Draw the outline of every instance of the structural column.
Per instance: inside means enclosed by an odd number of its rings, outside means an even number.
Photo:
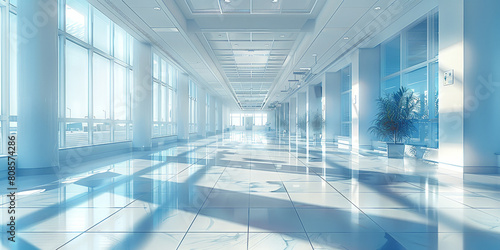
[[[376,138],[368,131],[377,113],[377,104],[376,100],[379,98],[380,88],[380,51],[378,46],[372,49],[360,49],[353,55],[352,66],[352,148],[355,152],[360,149],[372,149],[372,140]]]
[[[216,112],[217,112],[217,124],[216,133],[221,133],[224,128],[223,123],[223,107],[224,107],[220,101],[218,101],[218,108]]]
[[[297,101],[296,97],[292,97],[289,101],[289,123],[290,135],[295,135],[297,130]]]
[[[500,22],[500,17],[496,14],[500,9],[500,2],[496,0],[480,0],[476,1],[458,0],[440,0],[438,5],[447,7],[439,9],[439,162],[463,166],[466,173],[490,173],[498,171],[496,153],[500,153],[500,108],[500,58],[500,48],[496,41],[500,40],[500,33],[488,31],[496,29],[496,25]],[[449,74],[445,82],[444,73]]]
[[[341,136],[341,103],[340,99],[341,95],[340,78],[340,71],[335,72],[329,72],[325,73],[322,83],[323,89],[322,93],[323,97],[323,104],[325,108],[325,117],[324,115],[325,123],[324,130],[325,140],[328,142],[332,142],[336,140],[337,136]]]
[[[19,23],[18,28],[18,83],[18,148],[18,166],[23,172],[44,173],[57,172],[59,167],[58,141],[58,31],[57,0],[32,0],[30,1],[19,1],[17,11]]]
[[[216,131],[215,122],[215,112],[216,114],[215,107],[215,98],[212,96],[211,95],[210,102],[210,106],[209,113],[208,115],[210,116],[209,125],[209,131],[208,131],[210,135],[215,135]]]
[[[138,41],[134,41],[134,78],[133,85],[134,83],[133,103],[132,107],[133,111],[133,146],[134,150],[149,150],[152,146],[152,112],[153,114],[152,105],[152,52],[151,45],[142,43]]]
[[[205,138],[207,135],[206,126],[208,114],[206,112],[206,93],[204,89],[200,88],[198,88],[197,93],[197,106],[198,104],[197,111],[197,118],[198,134],[201,138]]]
[[[185,73],[179,73],[178,76],[178,106],[177,104],[178,110],[178,140],[183,141],[187,141],[189,138],[189,76]]]

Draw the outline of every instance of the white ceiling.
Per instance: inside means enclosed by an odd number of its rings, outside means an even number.
[[[341,55],[347,53],[355,47],[362,46],[368,38],[383,30],[389,24],[380,20],[389,19],[394,20],[422,0],[89,0],[99,4],[109,12],[129,25],[134,32],[158,47],[178,65],[192,75],[194,79],[210,93],[232,103],[237,103],[241,109],[260,109],[268,107],[272,103],[279,102],[296,89],[297,83],[288,80],[301,79],[292,73],[303,68],[312,68],[311,73],[317,73],[323,70]]]

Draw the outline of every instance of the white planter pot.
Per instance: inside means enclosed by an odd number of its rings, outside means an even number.
[[[387,143],[387,146],[388,158],[396,158],[400,159],[404,158],[405,149],[405,145],[403,144]]]

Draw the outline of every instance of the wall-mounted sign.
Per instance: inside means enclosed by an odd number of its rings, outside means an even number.
[[[444,73],[444,84],[442,85],[446,86],[449,85],[453,85],[454,83],[454,70],[450,70],[445,72]]]

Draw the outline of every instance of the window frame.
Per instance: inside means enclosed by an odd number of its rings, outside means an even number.
[[[134,38],[129,33],[125,31],[126,35],[125,43],[126,49],[125,61],[119,59],[114,56],[115,36],[115,27],[119,25],[110,19],[109,46],[109,52],[107,53],[94,46],[94,12],[98,10],[92,4],[86,3],[89,5],[88,22],[88,43],[66,32],[66,0],[58,0],[59,16],[59,29],[58,33],[59,51],[59,145],[60,149],[81,147],[132,141],[132,112],[131,108],[132,98],[132,76],[133,72],[132,59],[132,48]],[[89,74],[88,81],[88,114],[87,118],[68,118],[67,115],[65,90],[66,82],[66,63],[65,58],[67,41],[70,41],[86,49],[88,54],[88,70]],[[94,82],[93,80],[94,74],[93,69],[94,55],[98,55],[109,61],[109,113],[105,119],[98,119],[94,118],[93,87]],[[115,103],[114,96],[115,90],[114,86],[115,82],[115,64],[124,68],[126,72],[124,76],[126,96],[126,120],[121,120],[115,119]],[[67,123],[78,123],[87,124],[87,143],[81,145],[67,146]],[[96,127],[93,125],[108,124],[109,128],[110,138],[109,142],[97,143],[94,137]],[[118,127],[125,125],[126,129],[125,140],[115,138],[115,133]]]
[[[430,148],[439,148],[439,113],[436,109],[431,109],[432,103],[436,103],[439,91],[437,83],[438,79],[434,79],[435,74],[433,66],[439,63],[439,51],[436,51],[439,45],[439,40],[435,38],[436,26],[436,22],[439,22],[439,13],[437,9],[434,9],[405,28],[392,37],[388,39],[381,44],[382,53],[381,54],[381,85],[379,91],[379,96],[383,96],[385,91],[383,83],[396,77],[399,77],[399,87],[403,86],[408,88],[408,83],[405,79],[408,74],[423,68],[427,69],[427,106],[429,113],[429,119],[417,119],[417,127],[423,123],[427,123],[429,131],[418,131],[418,133],[428,133],[429,137],[423,140],[429,141],[423,145],[421,139],[419,143],[412,137],[407,143],[408,145],[423,146]],[[425,61],[408,67],[406,66],[407,62],[408,49],[406,44],[408,31],[425,21],[427,25],[426,36],[427,41],[426,48],[426,53],[427,57]],[[386,44],[390,42],[397,36],[400,36],[400,71],[384,76],[386,61],[384,50]],[[437,124],[436,128],[433,127]],[[436,137],[434,138],[433,133]]]

